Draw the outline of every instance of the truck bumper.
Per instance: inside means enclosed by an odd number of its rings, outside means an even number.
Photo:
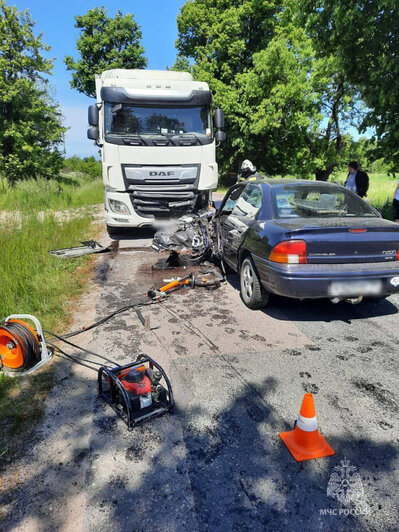
[[[112,228],[131,228],[148,226],[148,227],[153,225],[154,220],[150,218],[145,218],[138,215],[134,210],[131,203],[130,198],[128,193],[118,192],[112,192],[104,191],[104,217],[106,225]],[[130,214],[124,214],[113,212],[108,201],[111,199],[124,203],[128,209]]]
[[[129,193],[125,192],[114,192],[104,191],[104,209],[105,207],[104,217],[106,225],[112,228],[121,228],[152,227],[159,228],[166,222],[174,218],[179,219],[184,213],[175,214],[175,216],[158,218],[151,216],[145,217],[141,216],[135,211],[131,201]],[[129,211],[129,214],[124,214],[113,212],[109,200],[111,199],[121,202],[126,206]],[[210,197],[211,199],[211,192],[209,192]]]

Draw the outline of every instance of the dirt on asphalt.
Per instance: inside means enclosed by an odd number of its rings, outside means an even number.
[[[58,365],[55,388],[46,401],[46,416],[34,434],[26,435],[26,455],[2,473],[1,530],[50,531],[241,530],[395,530],[397,524],[398,418],[398,296],[382,302],[366,302],[358,307],[311,301],[301,302],[277,298],[263,311],[248,311],[239,298],[237,276],[229,275],[228,282],[215,291],[188,288],[172,294],[166,302],[141,309],[153,329],[148,332],[133,311],[119,314],[102,326],[76,337],[76,342],[126,364],[143,351],[156,359],[165,369],[174,387],[176,412],[153,420],[130,431],[108,406],[97,398],[95,372],[63,361]],[[148,235],[138,237],[121,241],[112,254],[99,256],[89,291],[80,303],[72,328],[84,326],[123,306],[142,300],[149,289],[163,279],[180,275],[191,270],[153,270],[160,257],[151,251]],[[309,462],[296,463],[280,440],[279,432],[292,429],[304,392],[314,393],[319,427],[337,455]],[[356,470],[344,469],[358,499],[346,504],[326,492],[334,470],[340,479],[346,458]]]

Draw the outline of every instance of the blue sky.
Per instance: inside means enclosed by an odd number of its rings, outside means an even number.
[[[119,8],[124,14],[133,13],[137,22],[141,27],[143,37],[142,41],[148,61],[148,69],[164,69],[174,63],[176,54],[174,46],[177,35],[176,17],[185,0],[129,0],[121,0],[114,2],[103,0],[96,1],[76,0],[59,1],[53,0],[7,0],[8,4],[15,5],[20,10],[28,9],[35,23],[35,33],[43,32],[43,41],[52,47],[49,56],[55,58],[53,74],[50,80],[56,92],[56,98],[60,105],[65,119],[65,125],[70,128],[66,135],[66,148],[67,156],[77,155],[81,156],[98,155],[98,149],[86,138],[87,120],[87,107],[94,101],[70,88],[69,82],[71,73],[67,71],[63,61],[65,55],[77,56],[75,46],[79,31],[74,26],[74,16],[84,14],[90,9],[103,5],[107,8],[109,16],[113,16]]]

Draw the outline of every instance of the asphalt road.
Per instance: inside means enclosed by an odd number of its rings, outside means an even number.
[[[226,284],[214,292],[191,288],[171,295],[165,303],[142,310],[154,330],[146,331],[134,311],[121,314],[85,336],[89,348],[127,363],[142,351],[151,355],[166,369],[175,391],[176,412],[151,421],[129,432],[113,412],[96,397],[95,376],[82,367],[59,366],[57,387],[47,401],[46,420],[29,441],[29,453],[10,473],[10,487],[3,501],[3,530],[171,531],[290,530],[397,530],[398,488],[398,356],[399,352],[398,297],[353,306],[345,303],[334,305],[327,301],[295,301],[276,297],[264,311],[249,311],[239,299],[237,276],[230,275]],[[172,271],[160,272],[151,269],[160,258],[149,249],[149,238],[121,241],[116,255],[99,257],[95,282],[75,321],[82,326],[140,298],[156,281],[175,275]],[[292,429],[306,391],[314,394],[319,428],[337,455],[297,464],[279,438],[279,432]],[[345,503],[327,495],[327,486],[335,470],[340,484],[345,471],[352,490],[349,494],[358,500]],[[346,458],[355,469],[348,469]]]

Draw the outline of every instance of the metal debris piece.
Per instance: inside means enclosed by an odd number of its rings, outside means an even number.
[[[145,318],[140,310],[141,309],[136,308],[136,313],[142,324],[145,328],[146,332],[147,331],[151,330],[150,322],[150,318],[149,316],[145,316]]]
[[[56,250],[50,250],[49,253],[60,258],[73,258],[89,254],[96,253],[103,253],[111,251],[111,246],[106,247],[102,246],[97,242],[93,240],[87,241],[81,241],[82,246],[67,248]]]

